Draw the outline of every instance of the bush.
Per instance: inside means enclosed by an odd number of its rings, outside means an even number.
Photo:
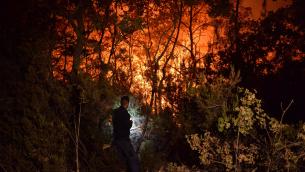
[[[262,107],[262,101],[256,98],[255,93],[250,91],[247,89],[239,88],[238,92],[240,96],[239,103],[229,112],[218,118],[218,124],[217,122],[218,131],[205,130],[205,132],[203,136],[196,134],[187,135],[186,138],[191,148],[199,153],[199,158],[207,170],[216,166],[220,170],[232,171],[232,169],[241,170],[251,170],[276,171],[284,169],[290,171],[288,170],[300,171],[304,170],[305,156],[305,142],[304,138],[305,124],[301,124],[300,126],[294,126],[282,123],[282,119],[280,121],[265,113]],[[282,117],[286,114],[285,113],[291,104],[283,111]]]

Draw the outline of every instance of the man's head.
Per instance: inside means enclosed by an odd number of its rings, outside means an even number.
[[[129,104],[129,97],[127,96],[122,96],[121,99],[121,106],[123,106],[126,110],[128,108]]]

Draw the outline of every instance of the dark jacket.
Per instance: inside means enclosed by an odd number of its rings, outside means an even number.
[[[130,121],[130,115],[126,109],[124,107],[120,106],[120,107],[114,110],[112,115],[113,133],[113,139],[116,140],[123,140],[129,139],[130,133],[130,129],[132,126],[132,121]]]

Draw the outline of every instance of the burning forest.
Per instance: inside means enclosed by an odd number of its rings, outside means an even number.
[[[15,0],[2,3],[0,33],[1,39],[1,64],[0,105],[1,112],[0,125],[0,171],[9,172],[46,171],[53,172],[137,171],[180,172],[211,171],[305,171],[305,26],[304,15],[305,4],[303,0],[136,0],[32,0],[19,2]]]

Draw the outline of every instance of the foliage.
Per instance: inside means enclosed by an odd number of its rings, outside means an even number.
[[[187,172],[194,171],[194,169],[192,169],[192,170],[187,167],[188,166],[183,165],[179,165],[175,163],[169,163],[167,166],[165,171],[170,172]],[[162,172],[162,170],[159,171]]]
[[[290,5],[285,8],[281,8],[276,11],[270,11],[267,16],[257,20],[240,15],[239,22],[240,22],[239,41],[239,56],[236,56],[234,45],[218,52],[224,64],[237,60],[239,65],[234,66],[241,74],[241,85],[246,88],[256,89],[260,97],[264,100],[266,112],[276,115],[281,113],[279,106],[281,102],[289,103],[292,98],[299,103],[295,103],[288,113],[287,118],[290,122],[297,122],[304,119],[302,118],[304,103],[301,97],[304,97],[304,74],[303,70],[305,65],[304,56],[304,33],[305,27],[304,22],[300,19],[304,14],[305,1],[299,0],[294,0]]]
[[[207,79],[207,77],[203,75],[200,82],[197,86],[188,88],[186,97],[184,102],[180,102],[179,105],[183,107],[181,107],[181,115],[179,116],[181,119],[181,124],[185,126],[189,133],[193,129],[197,128],[197,132],[203,129],[207,129],[213,127],[214,123],[218,121],[218,117],[222,116],[228,112],[236,104],[237,98],[235,93],[236,91],[236,85],[240,82],[239,72],[237,72],[232,68],[229,75],[227,76],[220,75],[215,77],[215,79]],[[189,127],[186,125],[190,125]]]
[[[1,26],[0,35],[8,42],[4,42],[4,49],[1,53],[1,69],[3,69],[0,74],[1,78],[5,82],[0,85],[1,89],[0,108],[1,112],[0,121],[0,171],[64,171],[73,170],[75,166],[74,152],[75,148],[74,123],[74,115],[78,105],[79,98],[75,92],[76,88],[83,90],[82,94],[83,100],[81,117],[80,152],[81,157],[80,159],[82,171],[99,171],[100,168],[113,168],[112,164],[101,163],[103,158],[113,156],[112,152],[103,151],[102,146],[106,141],[111,139],[103,125],[108,122],[109,111],[112,106],[111,98],[115,96],[115,92],[103,78],[94,81],[87,73],[79,73],[77,81],[73,83],[69,80],[58,80],[53,77],[51,54],[51,49],[54,44],[53,25],[49,9],[45,10],[43,15],[32,14],[36,11],[41,11],[49,3],[44,1],[39,3],[31,4],[31,10],[22,10],[16,14],[24,23],[19,23],[12,29],[7,25]]]
[[[219,169],[223,168],[230,172],[232,169],[255,170],[259,169],[276,171],[281,169],[294,170],[300,170],[304,168],[301,164],[303,164],[305,159],[305,143],[303,139],[304,124],[297,127],[282,123],[282,122],[266,114],[262,108],[261,100],[257,99],[255,94],[247,89],[239,88],[239,94],[241,95],[239,103],[233,108],[231,113],[224,114],[225,116],[219,118],[217,126],[218,126],[218,132],[214,132],[210,130],[206,130],[203,136],[196,134],[189,135],[186,137],[192,149],[198,152],[201,163],[205,165],[207,169],[217,164]]]

